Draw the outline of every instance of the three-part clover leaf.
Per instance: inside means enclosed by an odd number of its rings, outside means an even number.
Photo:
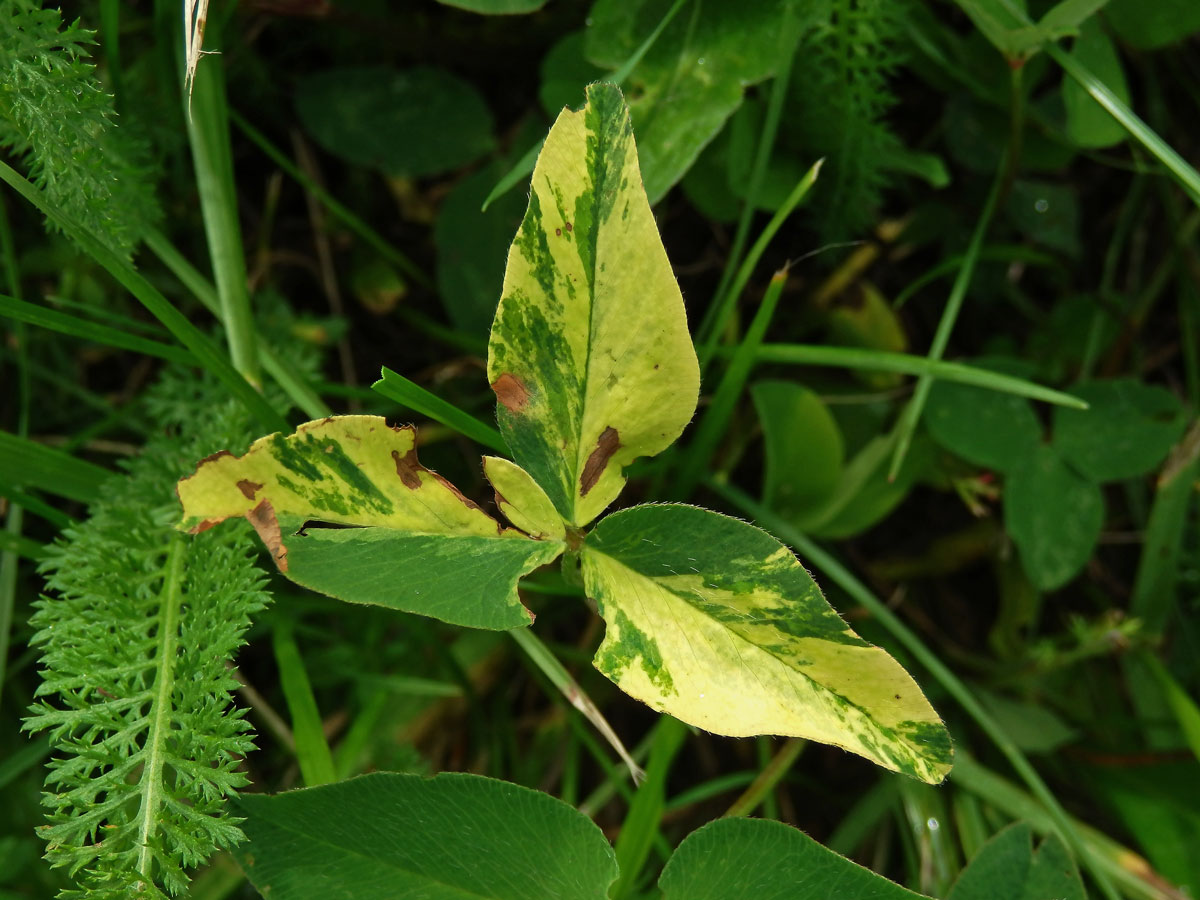
[[[724,735],[791,734],[843,747],[888,768],[934,783],[950,768],[951,748],[946,730],[914,681],[893,658],[851,632],[789,549],[750,523],[684,504],[653,504],[618,510],[585,530],[619,496],[631,461],[660,453],[677,439],[695,412],[700,376],[683,303],[643,188],[628,111],[617,87],[596,83],[581,111],[563,110],[549,133],[533,174],[528,209],[510,251],[504,284],[489,344],[488,377],[496,396],[499,427],[515,461],[485,457],[484,470],[510,528],[499,523],[416,459],[414,429],[390,427],[380,416],[343,416],[307,423],[290,436],[263,437],[242,457],[219,453],[178,484],[186,529],[200,531],[234,515],[251,521],[284,575],[300,584],[346,601],[384,605],[471,627],[503,630],[531,624],[517,591],[520,578],[569,550],[578,554],[586,592],[597,604],[607,628],[594,665],[626,693],[689,724]]]

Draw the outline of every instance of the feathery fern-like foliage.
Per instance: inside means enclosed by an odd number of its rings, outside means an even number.
[[[887,80],[903,59],[899,50],[905,4],[889,0],[831,0],[829,17],[808,35],[798,53],[793,70],[793,96],[798,99],[799,115],[784,123],[792,140],[810,156],[824,156],[827,161],[814,193],[814,205],[819,207],[824,236],[831,241],[856,236],[872,222],[887,180],[887,159],[902,146],[883,118],[894,102]]]
[[[139,143],[115,125],[112,98],[99,87],[86,47],[94,42],[93,33],[76,22],[64,27],[59,9],[43,9],[39,0],[0,0],[0,146],[25,159],[31,179],[44,190],[49,201],[125,258],[147,226],[159,215]]]
[[[43,681],[24,728],[48,733],[55,752],[46,781],[49,824],[42,828],[51,864],[68,867],[80,888],[61,897],[120,900],[178,895],[188,882],[185,870],[202,864],[216,849],[230,846],[242,838],[237,820],[224,813],[225,800],[247,781],[237,766],[252,746],[249,726],[230,698],[236,683],[228,668],[253,615],[267,603],[263,573],[254,562],[254,546],[247,532],[222,528],[191,539],[174,531],[179,512],[173,484],[201,456],[216,448],[244,446],[248,441],[241,410],[219,401],[180,437],[162,435],[108,483],[87,520],[67,530],[44,567],[50,594],[37,603],[34,644],[42,649]],[[175,379],[168,378],[161,387],[173,391]]]

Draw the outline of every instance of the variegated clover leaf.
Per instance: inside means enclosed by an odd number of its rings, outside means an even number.
[[[840,618],[790,550],[751,524],[680,503],[642,506],[616,512],[583,531],[620,494],[631,461],[661,452],[679,436],[695,411],[700,377],[683,304],[643,189],[627,108],[617,87],[596,83],[581,111],[563,110],[549,133],[533,173],[528,209],[510,251],[503,290],[489,343],[488,376],[496,396],[498,422],[516,462],[488,456],[483,463],[499,508],[516,529],[505,529],[416,459],[414,429],[390,427],[374,416],[337,417],[303,425],[294,435],[263,438],[245,456],[217,455],[178,485],[188,528],[199,531],[233,515],[249,518],[289,579],[347,601],[382,604],[477,628],[511,628],[531,621],[516,595],[519,578],[570,549],[578,552],[586,589],[607,624],[596,667],[631,696],[697,727],[725,735],[790,734],[830,743],[922,780],[939,782],[951,768],[951,745],[945,728],[911,677],[886,652],[859,638]]]

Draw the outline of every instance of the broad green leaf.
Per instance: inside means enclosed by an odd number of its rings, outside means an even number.
[[[545,493],[529,474],[511,461],[501,458],[488,456],[483,459],[485,475],[495,490],[496,504],[509,521],[535,539],[564,540],[565,528],[562,519]]]
[[[585,31],[569,32],[546,53],[540,67],[541,82],[538,95],[543,110],[551,117],[556,117],[565,106],[576,107],[583,101],[586,85],[604,78],[604,71],[587,60],[584,54]]]
[[[683,303],[643,190],[628,113],[618,88],[598,83],[588,88],[588,104],[578,112],[563,110],[551,130],[534,169],[528,211],[510,251],[502,295],[489,343],[488,376],[497,397],[498,423],[517,463],[535,478],[567,522],[584,526],[613,501],[625,483],[624,469],[634,458],[658,454],[677,438],[695,411],[699,383],[698,364],[688,331]]]
[[[1108,0],[1061,0],[1044,14],[1039,22],[1039,26],[1055,36],[1061,36],[1070,34],[1094,21],[1095,14],[1108,3]]]
[[[1123,126],[1105,109],[1099,105],[1075,79],[1064,76],[1061,90],[1066,113],[1066,131],[1071,140],[1080,147],[1093,148],[1107,147],[1122,142],[1128,134]],[[1119,55],[1113,41],[1094,19],[1083,24],[1070,52],[1071,56],[1093,73],[1125,104],[1131,104],[1129,90]]]
[[[554,559],[564,547],[557,541],[534,541],[502,527],[438,475],[417,461],[414,428],[388,426],[381,416],[343,416],[306,423],[290,436],[275,434],[256,441],[242,458],[223,451],[201,462],[196,473],[180,481],[177,488],[185,512],[182,527],[198,533],[230,517],[243,516],[251,522],[284,575],[299,584],[346,601],[388,606],[476,628],[507,629],[530,624],[531,618],[518,599],[515,584],[521,576]]]
[[[483,340],[494,317],[504,275],[504,261],[514,232],[520,224],[524,211],[524,202],[519,192],[509,192],[499,197],[482,212],[481,205],[492,187],[508,168],[508,162],[500,158],[459,181],[445,198],[439,210],[433,234],[437,255],[436,273],[439,296],[451,321],[458,330]],[[514,143],[519,148],[541,136],[523,128]]]
[[[1042,590],[1053,590],[1065,584],[1079,572],[1087,561],[1099,536],[1104,517],[1104,501],[1099,487],[1093,482],[1079,475],[1050,447],[1040,446],[1035,454],[1024,464],[1007,473],[1004,502],[1006,528],[1019,549],[1025,570],[1035,585]]]
[[[1141,0],[1112,0],[1104,9],[1105,17],[1121,40],[1139,49],[1153,49],[1181,41],[1200,31],[1200,5],[1193,0],[1156,0],[1152,4]]]
[[[1016,700],[976,685],[972,688],[980,701],[994,720],[1019,749],[1029,753],[1040,754],[1051,753],[1079,737],[1079,731],[1065,722],[1047,706],[1021,700]]]
[[[760,819],[726,818],[710,823],[686,837],[664,868],[658,884],[665,900],[867,900],[925,900],[924,896],[910,891],[828,849],[799,830],[784,823]]]
[[[816,393],[801,385],[785,381],[761,381],[752,386],[751,395],[758,414],[764,436],[765,468],[763,483],[763,500],[769,506],[787,517],[804,516],[818,510],[833,496],[842,473],[844,457],[843,437],[837,423]]]
[[[935,441],[950,452],[974,464],[1005,472],[1026,463],[1037,451],[1042,439],[1042,427],[1029,400],[1010,394],[938,380],[930,390],[925,413],[926,426]],[[977,365],[1007,374],[1024,375],[1029,373],[1019,370],[1020,363],[1002,358],[985,358],[972,361]]]
[[[822,506],[802,516],[795,516],[795,526],[815,537],[839,539],[859,534],[886,516],[905,498],[917,479],[930,468],[931,443],[920,433],[916,436],[902,466],[895,479],[888,479],[888,470],[895,443],[894,433],[873,438],[845,465],[830,497]]]
[[[828,322],[831,343],[843,346],[861,347],[891,352],[905,352],[908,348],[907,338],[899,319],[891,305],[874,286],[865,281],[848,291],[845,299],[833,306],[829,313]],[[904,376],[887,372],[854,372],[855,376],[872,388],[881,390],[895,387],[903,382]]]
[[[1094,766],[1083,773],[1088,781],[1107,802],[1143,851],[1156,871],[1179,886],[1187,896],[1194,897],[1200,893],[1200,858],[1195,851],[1195,835],[1200,834],[1200,763],[1179,761],[1140,765],[1135,767]]]
[[[738,520],[689,505],[668,504],[633,507],[613,514],[597,524],[584,543],[582,556],[584,583],[606,622],[606,635],[593,664],[628,694],[685,722],[715,733],[736,736],[763,734],[795,735],[839,746],[888,768],[931,782],[939,782],[950,769],[952,752],[948,733],[912,678],[884,651],[857,637],[834,611],[791,551],[765,532]]]
[[[1084,886],[1069,852],[1059,837],[1052,834],[1043,839],[1039,847],[1034,848],[1032,830],[1029,824],[1021,822],[1005,828],[983,846],[957,880],[947,900],[1087,900]]]
[[[421,176],[453,170],[486,154],[493,146],[491,114],[479,93],[467,82],[443,70],[422,66],[399,71],[385,66],[331,68],[302,78],[296,89],[296,110],[307,132],[328,151],[354,164],[380,169],[390,176]]]
[[[1077,257],[1081,250],[1078,195],[1073,187],[1046,181],[1018,180],[1013,184],[1007,209],[1015,225],[1028,238],[1048,248],[1060,251],[1070,257]]]
[[[1182,434],[1185,424],[1180,404],[1175,395],[1162,387],[1147,385],[1130,378],[1085,382],[1072,389],[1072,393],[1088,402],[1089,410],[1069,410],[1056,408],[1054,416],[1053,447],[1082,474],[1100,483],[1138,477],[1150,472],[1163,461],[1172,446]]]
[[[655,203],[680,179],[742,101],[745,87],[773,76],[784,54],[792,52],[802,20],[819,17],[821,4],[800,4],[792,0],[765,0],[749,4],[733,0],[694,2],[673,20],[626,81],[634,124],[639,133],[642,167],[650,203]],[[592,6],[586,46],[590,60],[613,69],[625,61],[663,17],[670,0],[599,0]]]
[[[546,794],[509,783],[475,775],[451,773],[432,778],[378,772],[334,784],[276,795],[243,795],[239,800],[248,842],[236,851],[243,870],[262,896],[275,900],[536,900],[603,900],[618,871],[613,850],[597,826],[572,807]]]

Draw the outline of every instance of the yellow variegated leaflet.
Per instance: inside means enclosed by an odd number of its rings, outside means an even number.
[[[537,480],[567,523],[585,526],[616,498],[624,484],[623,468],[637,457],[656,454],[673,443],[691,418],[698,398],[699,374],[681,297],[642,186],[628,112],[618,88],[599,83],[588,88],[588,103],[581,112],[562,111],[550,132],[533,172],[528,209],[509,254],[504,285],[489,344],[488,376],[497,395],[499,426],[517,462]]]
[[[886,767],[933,783],[941,780],[950,769],[950,742],[942,723],[912,679],[892,657],[858,637],[833,610],[792,552],[766,533],[746,523],[697,507],[674,504],[635,507],[609,515],[587,536],[582,555],[585,583],[607,623],[606,638],[596,654],[595,665],[628,693],[655,708],[706,730],[736,737],[766,733],[799,736],[840,746]]]
[[[627,109],[617,87],[590,86],[584,109],[559,115],[535,165],[527,212],[511,250],[489,348],[488,377],[496,394],[499,426],[517,462],[487,456],[483,465],[501,511],[519,530],[505,529],[416,459],[412,428],[391,428],[377,417],[351,416],[307,423],[291,437],[264,437],[245,456],[217,455],[180,483],[186,527],[199,531],[233,515],[251,520],[287,577],[347,601],[383,604],[474,627],[513,628],[531,621],[516,593],[518,579],[570,548],[579,552],[586,587],[608,627],[594,664],[624,691],[655,708],[718,734],[792,734],[840,746],[896,771],[936,783],[950,768],[951,748],[946,730],[911,678],[887,653],[856,636],[831,608],[790,550],[757,528],[707,510],[677,504],[636,507],[609,515],[584,537],[582,530],[618,496],[630,461],[665,450],[679,435],[695,411],[699,373],[681,298],[642,188]]]
[[[344,416],[309,422],[288,438],[279,434],[259,439],[242,458],[224,452],[201,462],[195,474],[179,482],[178,490],[185,512],[183,527],[199,532],[230,517],[245,516],[254,526],[284,575],[300,584],[344,600],[390,606],[473,627],[504,629],[530,624],[531,618],[517,597],[516,582],[522,575],[553,559],[563,550],[560,541],[534,541],[517,532],[505,529],[435,473],[421,466],[416,457],[414,428],[390,428],[380,416]]]

